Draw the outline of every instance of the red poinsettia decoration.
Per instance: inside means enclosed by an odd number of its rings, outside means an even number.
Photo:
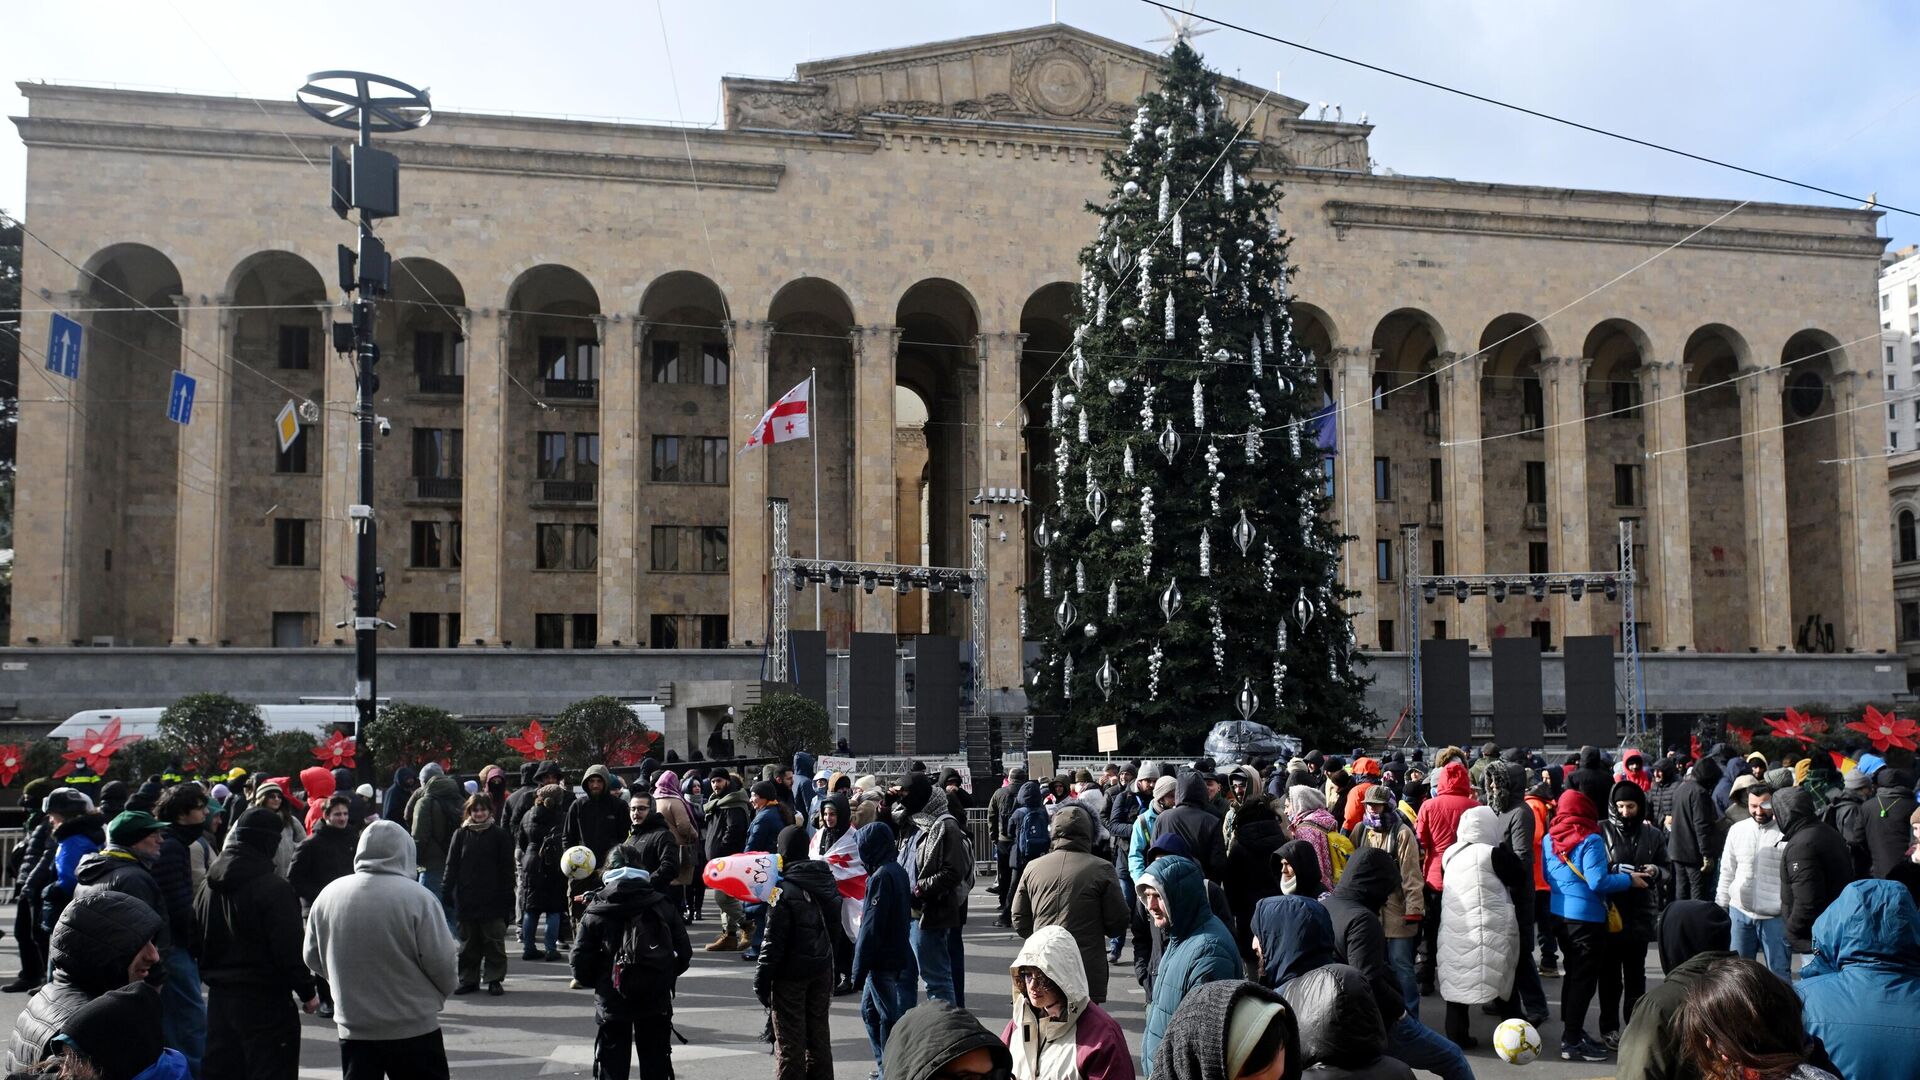
[[[1827,727],[1825,718],[1808,716],[1791,707],[1787,707],[1785,719],[1764,718],[1774,736],[1785,739],[1792,739],[1810,745],[1814,742],[1816,736],[1824,733]]]
[[[103,730],[85,729],[84,739],[68,739],[68,745],[63,754],[66,763],[54,774],[56,778],[63,778],[73,772],[77,765],[84,763],[94,774],[104,776],[114,755],[125,747],[141,740],[141,736],[121,736],[121,719],[114,716]]]
[[[1920,726],[1914,720],[1895,716],[1891,710],[1884,713],[1869,704],[1862,720],[1849,723],[1845,727],[1866,734],[1877,753],[1886,753],[1891,746],[1909,750],[1916,749],[1916,735],[1920,733]]]
[[[315,757],[329,769],[345,768],[350,769],[355,768],[355,757],[357,746],[355,738],[346,735],[338,730],[333,730],[326,741],[312,750]]]
[[[505,739],[506,743],[526,760],[543,761],[548,757],[546,734],[542,725],[537,718],[529,721],[520,735]]]
[[[659,738],[659,732],[648,731],[642,736],[628,736],[612,748],[608,756],[607,764],[614,767],[627,767],[639,764],[648,754]]]
[[[0,786],[10,786],[24,765],[24,754],[20,746],[16,744],[0,745]]]
[[[1727,729],[1730,736],[1743,746],[1751,747],[1755,729],[1729,724]],[[1696,761],[1698,756],[1696,753]]]

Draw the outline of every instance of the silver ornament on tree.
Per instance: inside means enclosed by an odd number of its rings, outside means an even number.
[[[1184,598],[1176,582],[1170,582],[1160,596],[1159,605],[1165,620],[1170,622],[1182,608],[1184,603]]]
[[[1134,331],[1138,325],[1138,319],[1133,316],[1129,315],[1123,317],[1120,324],[1122,329],[1129,332]]]
[[[1074,357],[1070,362],[1068,368],[1068,375],[1076,389],[1083,389],[1089,366],[1080,349],[1076,346]]]
[[[1235,705],[1242,721],[1250,721],[1260,708],[1260,700],[1250,678],[1245,678],[1236,698]]]
[[[1177,212],[1173,218],[1171,233],[1171,241],[1173,248],[1178,251],[1184,248],[1183,216]]]
[[[1115,377],[1108,380],[1106,387],[1110,395],[1117,397],[1121,395],[1126,391],[1127,385],[1125,379],[1119,377]]]
[[[1130,441],[1123,448],[1123,477],[1132,478],[1135,474],[1135,462]]]
[[[1052,559],[1048,558],[1043,561],[1042,595],[1043,599],[1052,599],[1054,595],[1054,571]]]
[[[1110,270],[1117,276],[1124,276],[1132,263],[1132,255],[1125,248],[1117,237],[1106,257]]]
[[[1256,530],[1244,509],[1242,509],[1237,522],[1232,530],[1232,538],[1243,557],[1247,554],[1256,536]]]
[[[1070,596],[1063,596],[1054,613],[1058,627],[1064,631],[1069,629],[1078,621],[1078,612]]]
[[[1075,593],[1082,594],[1086,593],[1086,568],[1084,560],[1076,560],[1075,567]]]
[[[1104,517],[1107,507],[1106,497],[1103,490],[1096,480],[1089,484],[1086,499],[1086,510],[1095,522],[1099,523]]]
[[[1095,673],[1095,684],[1101,691],[1105,699],[1110,700],[1111,696],[1119,681],[1118,674],[1109,657],[1103,653],[1101,666]]]
[[[1213,251],[1206,265],[1205,275],[1210,285],[1216,287],[1224,277],[1226,268],[1217,246]]]
[[[1107,596],[1106,614],[1110,617],[1118,616],[1118,602],[1117,581],[1110,581]]]
[[[1073,657],[1069,654],[1064,658],[1062,679],[1063,695],[1066,701],[1071,702],[1073,694]]]
[[[1192,399],[1194,423],[1197,431],[1203,432],[1206,430],[1204,390],[1200,380],[1196,378],[1193,383],[1192,394]]]
[[[1162,175],[1158,198],[1158,221],[1163,223],[1167,220],[1170,210],[1171,190],[1169,177]],[[1169,129],[1163,127],[1156,129],[1156,135],[1164,139]]]
[[[1176,333],[1176,318],[1175,298],[1170,290],[1165,299],[1165,318],[1164,339],[1168,341],[1174,340]]]
[[[1297,627],[1304,632],[1313,619],[1315,613],[1314,606],[1309,600],[1303,587],[1299,592],[1293,610],[1293,614]]]
[[[1128,528],[1128,523],[1125,517],[1116,514],[1108,523],[1111,532],[1117,537],[1124,536]]]
[[[1156,441],[1157,445],[1170,464],[1181,448],[1181,436],[1174,430],[1170,418]]]
[[[1211,551],[1210,530],[1201,529],[1199,539],[1199,576],[1206,578],[1211,577]]]
[[[1201,254],[1197,251],[1188,251],[1184,257],[1186,266],[1191,269],[1197,269],[1201,266],[1202,260]]]
[[[1034,530],[1034,540],[1036,545],[1040,550],[1045,551],[1049,548],[1055,537],[1050,521],[1050,515],[1043,512]]]
[[[1231,161],[1224,161],[1223,165],[1222,182],[1222,193],[1223,201],[1230,203],[1233,201],[1235,190],[1235,175]]]
[[[1099,628],[1097,624],[1090,621],[1083,625],[1082,630],[1084,636],[1088,639],[1094,639],[1099,634]]]
[[[1123,185],[1123,195],[1130,198],[1139,194],[1140,188],[1138,183],[1132,180],[1128,180]]]

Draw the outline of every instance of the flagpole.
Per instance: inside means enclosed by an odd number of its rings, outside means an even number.
[[[814,553],[814,558],[817,563],[821,558],[819,445],[820,433],[812,431],[817,415],[818,400],[817,368],[810,368],[808,387],[809,440],[812,445],[813,469]],[[822,630],[822,599],[818,588],[813,590],[815,599],[815,631]]]

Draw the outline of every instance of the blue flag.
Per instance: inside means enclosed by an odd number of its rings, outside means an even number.
[[[1335,455],[1339,454],[1338,421],[1338,402],[1330,399],[1312,418],[1319,448],[1324,454]]]

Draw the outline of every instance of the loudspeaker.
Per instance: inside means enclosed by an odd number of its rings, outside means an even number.
[[[1463,639],[1429,639],[1421,642],[1421,688],[1422,734],[1426,745],[1440,747],[1451,745],[1465,747],[1471,740],[1470,656],[1469,642]]]
[[[790,630],[789,635],[789,664],[793,685],[800,696],[827,707],[827,657],[825,632],[814,630]]]
[[[958,753],[960,747],[959,708],[960,660],[959,639],[948,635],[926,634],[914,638],[915,662],[915,685],[914,689],[916,753],[923,755]]]
[[[1496,638],[1492,643],[1493,707],[1493,740],[1501,747],[1540,747],[1544,741],[1544,715],[1540,641],[1532,636]]]
[[[1619,740],[1614,640],[1610,635],[1567,637],[1564,642],[1564,673],[1567,717],[1566,738],[1569,746],[1614,746]]]
[[[853,633],[850,637],[848,687],[848,739],[854,756],[889,755],[897,753],[896,639],[892,633]]]

